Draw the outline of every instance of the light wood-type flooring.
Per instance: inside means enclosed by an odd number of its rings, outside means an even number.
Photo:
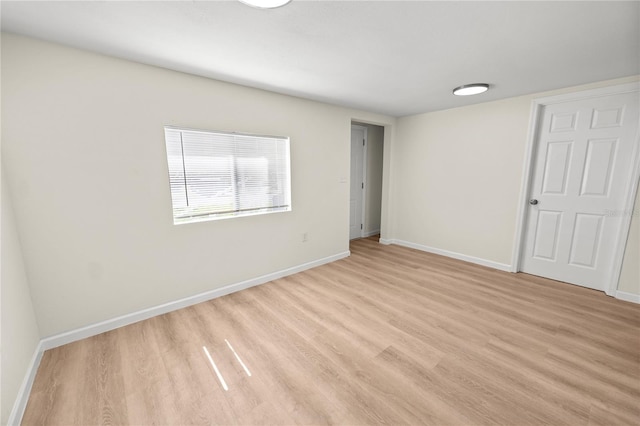
[[[353,241],[349,258],[47,351],[43,356],[22,424],[71,425],[112,424],[244,424],[287,425],[291,424],[532,425],[640,425],[640,306],[610,298],[599,292],[524,274],[512,274],[401,247],[380,245],[373,238]],[[207,350],[229,390],[224,389],[203,347]]]

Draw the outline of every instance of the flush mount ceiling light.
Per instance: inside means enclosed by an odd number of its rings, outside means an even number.
[[[479,94],[485,92],[489,89],[489,84],[481,83],[476,83],[470,84],[460,86],[453,89],[453,94],[459,96],[466,96]]]
[[[292,0],[238,0],[247,5],[257,8],[264,9],[268,9],[277,8],[287,4]]]

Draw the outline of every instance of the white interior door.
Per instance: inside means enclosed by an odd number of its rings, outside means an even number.
[[[363,200],[364,194],[364,143],[366,136],[366,128],[359,126],[353,125],[351,129],[351,162],[350,185],[350,239],[361,238],[363,234],[363,208],[364,204]]]
[[[633,92],[592,98],[544,106],[539,117],[527,225],[521,271],[600,290],[606,290],[615,263],[617,240],[622,229],[622,216],[631,177],[632,157],[638,143],[638,92]]]

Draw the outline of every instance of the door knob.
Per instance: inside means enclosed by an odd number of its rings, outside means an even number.
[[[537,205],[538,204],[538,200],[536,199],[531,199],[530,201],[529,199],[529,204],[533,205]]]

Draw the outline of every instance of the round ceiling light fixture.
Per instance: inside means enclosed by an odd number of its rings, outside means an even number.
[[[483,83],[476,83],[470,84],[460,86],[453,89],[453,94],[459,96],[466,96],[479,94],[485,92],[489,89],[489,84]]]
[[[245,4],[256,8],[263,9],[271,9],[281,7],[289,3],[292,0],[238,0]]]

